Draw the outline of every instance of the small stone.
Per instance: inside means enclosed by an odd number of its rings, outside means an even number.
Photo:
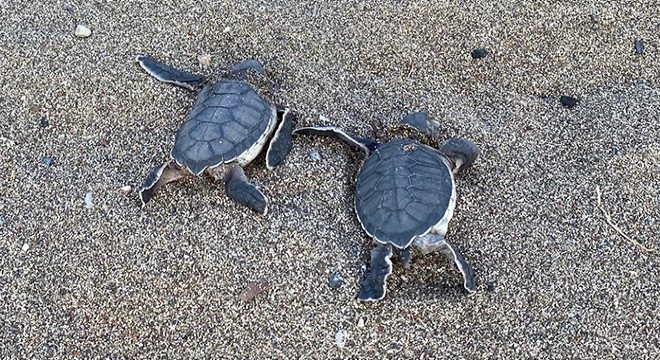
[[[28,243],[24,243],[22,247],[22,251],[25,252],[29,250],[30,246]]]
[[[490,282],[489,282],[487,283],[486,284],[486,291],[490,292],[494,292],[496,288],[496,285],[494,283]]]
[[[3,225],[4,224],[4,220],[2,216],[0,214],[0,225]]]
[[[86,38],[90,36],[91,36],[92,32],[91,29],[84,25],[79,25],[81,24],[77,25],[74,32],[76,37],[81,38]]]
[[[321,114],[319,116],[319,120],[322,122],[328,122],[329,120],[330,119],[326,116]]]
[[[358,321],[357,326],[361,328],[365,326],[365,323],[364,318],[360,317]]]
[[[132,190],[132,187],[129,185],[127,185],[120,188],[119,187],[119,192],[120,194],[125,196],[129,194]]]
[[[105,139],[100,139],[97,143],[98,147],[99,146],[105,147],[109,145],[109,141]]]
[[[93,207],[92,199],[93,200],[92,192],[87,192],[85,196],[85,207],[89,209]]]
[[[267,278],[262,278],[257,281],[249,283],[247,287],[243,290],[239,297],[243,302],[249,302],[262,293],[270,289],[271,285]]]
[[[51,166],[55,160],[51,157],[46,156],[42,158],[42,163],[46,165],[47,166]]]
[[[337,289],[341,286],[342,282],[342,279],[340,275],[336,273],[332,274],[331,274],[328,279],[328,284],[331,289]]]
[[[206,54],[198,56],[198,60],[201,67],[204,68],[209,68],[211,65],[211,61],[212,59],[210,55],[209,54]]]
[[[314,160],[319,161],[321,160],[321,158],[320,154],[316,151],[313,151],[309,153],[310,157]]]
[[[346,347],[345,346],[349,337],[348,333],[344,330],[339,330],[335,335],[335,339],[336,345],[340,348]]]
[[[45,128],[49,126],[48,116],[47,115],[43,115],[40,120],[40,126],[43,128]]]
[[[578,101],[576,98],[569,96],[561,96],[560,99],[561,104],[566,107],[568,108],[572,108],[576,105]]]
[[[231,31],[231,27],[230,26],[226,26],[223,30],[223,33],[229,33]]]
[[[476,48],[478,49],[474,49],[471,53],[472,58],[475,59],[480,59],[485,57],[488,55],[488,51],[486,49],[480,48]]]
[[[636,53],[640,55],[644,53],[645,47],[643,40],[639,39],[635,41],[634,45]]]

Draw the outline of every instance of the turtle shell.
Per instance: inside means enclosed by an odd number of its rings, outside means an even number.
[[[378,242],[391,244],[399,248],[407,248],[415,237],[425,234],[442,220],[450,207],[454,185],[453,176],[444,158],[437,150],[410,140],[393,140],[377,148],[363,165],[357,177],[356,194],[356,212],[364,230]]]
[[[189,171],[195,174],[199,174],[207,168],[239,160],[249,152],[254,158],[264,144],[266,135],[271,132],[276,122],[276,116],[274,108],[267,102],[248,84],[242,81],[222,80],[212,85],[208,85],[198,96],[195,106],[188,114],[183,124],[176,133],[174,146],[171,151],[172,158],[181,166],[187,167]],[[259,147],[255,154],[255,146]]]

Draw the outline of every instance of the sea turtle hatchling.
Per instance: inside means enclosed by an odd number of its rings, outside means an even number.
[[[156,167],[147,177],[140,191],[140,197],[143,208],[153,196],[157,189],[166,184],[190,175],[199,175],[207,169],[216,180],[224,179],[226,192],[230,198],[261,214],[267,214],[268,202],[266,196],[254,185],[248,182],[242,167],[250,163],[262,150],[271,138],[266,157],[267,168],[271,169],[281,164],[291,149],[292,116],[288,109],[278,110],[255,91],[253,87],[241,79],[243,72],[250,69],[263,73],[262,65],[254,59],[237,64],[231,69],[229,78],[210,83],[205,77],[175,69],[152,58],[140,55],[136,59],[140,66],[148,73],[160,81],[171,83],[192,90],[203,88],[199,93],[195,104],[176,134],[173,148],[170,153],[171,159]]]
[[[398,248],[401,262],[409,268],[412,244],[417,247],[425,254],[436,251],[442,252],[452,260],[463,275],[465,288],[469,294],[476,292],[476,287],[472,269],[457,248],[445,240],[448,224],[454,213],[456,194],[454,176],[473,163],[478,155],[477,146],[471,141],[460,138],[453,138],[445,141],[439,150],[408,139],[391,140],[383,144],[373,140],[353,136],[336,127],[307,127],[294,130],[292,134],[334,137],[363,149],[368,157],[358,172],[355,193],[355,211],[363,229],[378,243],[371,251],[371,266],[357,297],[362,301],[374,301],[383,299],[386,292],[386,280],[392,271],[392,247]],[[414,126],[426,131],[432,128],[430,123],[428,127]]]

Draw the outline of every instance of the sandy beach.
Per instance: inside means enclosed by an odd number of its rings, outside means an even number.
[[[0,359],[38,358],[409,359],[654,359],[660,357],[660,16],[658,1],[379,1],[217,1],[111,2],[6,0],[0,8]],[[353,189],[363,154],[335,140],[295,137],[293,149],[283,166],[267,171],[263,155],[244,169],[270,199],[269,215],[263,217],[231,201],[220,184],[209,177],[190,178],[163,188],[143,210],[136,192],[151,169],[168,158],[175,134],[195,100],[194,92],[154,80],[135,63],[136,54],[152,56],[178,68],[218,79],[236,62],[254,58],[262,62],[268,74],[250,80],[265,97],[296,112],[297,126],[336,125],[359,136],[373,136],[373,121],[388,129],[412,111],[426,111],[440,126],[438,137],[464,136],[478,143],[481,153],[474,166],[456,180],[458,201],[447,239],[459,247],[474,269],[479,290],[471,297],[463,295],[461,274],[441,253],[415,257],[409,270],[395,260],[385,300],[364,304],[354,300],[367,269],[372,244],[355,217]],[[268,289],[247,303],[240,295],[251,283],[268,281]],[[562,94],[579,100],[572,109],[560,104]],[[90,29],[91,36],[75,36],[78,24]],[[337,290],[328,285],[331,274],[342,278]],[[487,56],[475,60],[470,54],[484,48]],[[201,66],[199,56],[210,55],[210,67]],[[133,190],[125,196],[119,189],[127,185]]]

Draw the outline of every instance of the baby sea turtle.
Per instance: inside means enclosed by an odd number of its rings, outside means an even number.
[[[140,66],[148,73],[160,81],[171,83],[192,90],[196,90],[203,87],[192,110],[188,113],[183,124],[176,133],[174,145],[170,153],[171,159],[153,169],[144,182],[140,194],[143,208],[153,196],[157,189],[166,184],[190,175],[199,175],[207,169],[216,180],[224,179],[226,193],[234,200],[261,214],[266,214],[268,209],[267,198],[256,186],[248,182],[242,167],[250,163],[262,150],[270,140],[266,157],[267,168],[272,169],[281,164],[291,149],[291,133],[293,126],[292,115],[288,109],[278,110],[257,93],[253,87],[239,77],[245,70],[252,69],[263,74],[262,65],[255,60],[249,60],[235,65],[230,72],[230,78],[211,83],[204,77],[175,69],[152,58],[139,55],[136,59]]]
[[[294,130],[292,134],[334,137],[363,149],[368,157],[358,173],[355,194],[355,209],[362,228],[378,243],[371,251],[371,268],[360,289],[358,299],[362,301],[375,301],[384,298],[386,291],[386,280],[392,271],[392,247],[398,248],[401,261],[405,267],[409,267],[411,245],[415,245],[425,254],[436,251],[442,252],[452,260],[463,275],[465,288],[469,294],[474,293],[476,289],[473,271],[457,248],[445,240],[448,224],[454,213],[456,194],[454,176],[473,163],[478,155],[477,145],[467,139],[453,138],[443,143],[439,150],[408,139],[391,140],[381,145],[378,141],[353,136],[336,127],[307,127]],[[428,127],[416,126],[421,130],[430,130],[430,123]]]

